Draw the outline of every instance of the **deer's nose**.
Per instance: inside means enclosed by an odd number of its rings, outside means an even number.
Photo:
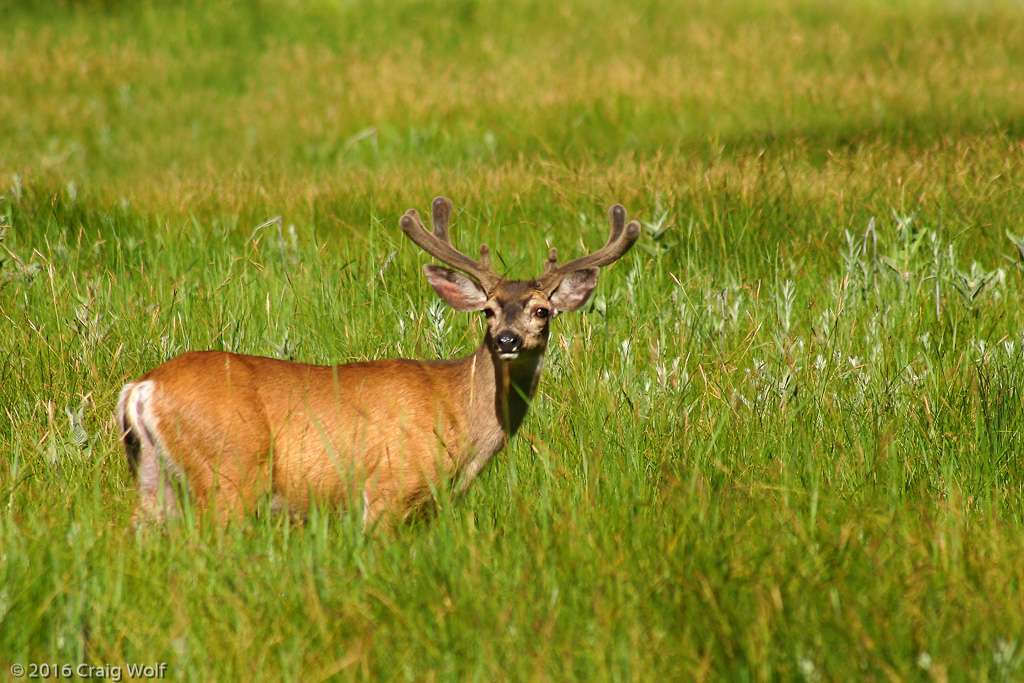
[[[507,354],[516,353],[521,349],[523,342],[522,338],[518,335],[510,331],[506,331],[498,334],[496,341],[497,348],[500,353]]]

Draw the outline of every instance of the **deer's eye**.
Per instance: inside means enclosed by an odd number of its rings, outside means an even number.
[[[491,318],[495,315],[493,310],[489,308],[484,308],[483,312],[486,318]]]
[[[549,309],[541,307],[535,310],[534,315],[539,318],[547,318],[549,315]]]

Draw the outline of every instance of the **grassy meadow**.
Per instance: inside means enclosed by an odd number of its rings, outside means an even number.
[[[660,1],[329,0],[204,2],[0,2],[0,518],[0,677],[17,665],[125,666],[165,662],[173,680],[851,680],[1024,680],[1024,7],[1013,2]],[[325,364],[398,356],[443,359],[469,353],[481,340],[482,320],[446,309],[419,274],[426,257],[399,232],[397,218],[443,194],[455,201],[454,242],[468,250],[486,240],[501,271],[523,278],[539,273],[549,244],[567,258],[604,243],[607,206],[619,201],[646,226],[639,245],[607,271],[586,310],[556,318],[539,395],[518,436],[460,501],[440,490],[437,514],[384,534],[364,534],[359,511],[321,510],[304,523],[264,514],[219,530],[192,516],[163,530],[129,525],[136,494],[111,416],[122,384],[187,349],[222,349]]]

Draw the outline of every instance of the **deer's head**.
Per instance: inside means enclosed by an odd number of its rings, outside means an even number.
[[[454,249],[448,231],[452,203],[447,198],[439,197],[432,202],[433,231],[428,231],[415,210],[409,210],[399,222],[404,233],[430,255],[451,267],[427,264],[423,270],[431,286],[453,308],[460,311],[483,311],[488,327],[486,342],[498,358],[510,362],[522,356],[543,354],[547,344],[550,319],[561,312],[571,312],[584,305],[597,285],[600,267],[613,263],[629,250],[640,234],[640,224],[634,220],[626,225],[626,211],[620,204],[610,208],[611,233],[606,245],[594,253],[558,265],[556,248],[551,249],[542,274],[530,280],[510,280],[499,275],[491,268],[488,246],[481,245],[479,262]]]

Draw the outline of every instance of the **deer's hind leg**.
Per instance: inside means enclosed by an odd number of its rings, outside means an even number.
[[[262,417],[254,410],[235,412],[229,425],[206,420],[205,414],[157,397],[157,383],[151,379],[126,385],[119,402],[118,414],[129,465],[136,477],[140,498],[134,518],[136,522],[148,519],[159,521],[180,516],[185,496],[197,510],[210,509],[217,524],[241,518],[254,510],[259,500],[271,487],[269,468],[271,443],[263,427]]]

